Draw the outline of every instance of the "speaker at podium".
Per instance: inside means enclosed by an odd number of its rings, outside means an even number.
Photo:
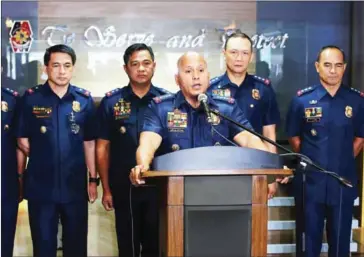
[[[169,153],[155,158],[152,165],[153,171],[143,173],[143,177],[148,181],[158,183],[160,190],[160,233],[161,251],[160,256],[176,257],[180,256],[197,257],[228,257],[267,256],[267,175],[291,175],[293,171],[283,169],[283,160],[279,155],[255,149],[231,146],[213,146],[188,149]]]

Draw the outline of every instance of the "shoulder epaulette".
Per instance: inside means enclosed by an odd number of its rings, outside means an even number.
[[[220,96],[216,95],[212,95],[212,98],[215,100],[219,100],[232,104],[236,103],[235,102],[235,98],[229,97]]]
[[[5,92],[15,97],[18,97],[19,95],[20,94],[16,91],[9,88],[3,88]]]
[[[270,85],[270,83],[271,83],[269,79],[260,77],[255,75],[254,74],[253,78],[258,81],[261,82],[266,85]]]
[[[312,86],[299,90],[297,93],[297,96],[300,96],[307,93],[312,91],[314,88],[315,87],[310,87]]]
[[[114,89],[106,93],[105,96],[110,97],[116,94],[116,93],[121,91],[121,88],[117,88],[115,89]]]
[[[156,87],[158,91],[159,91],[164,94],[171,94],[171,92],[165,89],[160,87]]]
[[[90,91],[86,90],[85,89],[74,86],[76,92],[86,97],[90,97]]]
[[[174,94],[165,94],[167,95],[158,96],[153,98],[154,102],[157,103],[157,104],[162,102],[168,99],[172,99],[174,98]]]
[[[362,97],[364,97],[364,92],[359,91],[359,90],[354,88],[350,88],[352,91],[358,94]]]
[[[39,90],[42,85],[40,85],[42,84],[38,85],[28,89],[26,92],[29,94],[32,94],[38,90]]]
[[[210,85],[220,81],[223,75],[219,76],[216,77],[211,79],[210,81]]]

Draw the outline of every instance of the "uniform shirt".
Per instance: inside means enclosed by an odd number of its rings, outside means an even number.
[[[93,100],[89,92],[83,89],[70,85],[66,94],[61,99],[52,91],[48,83],[46,83],[28,90],[23,97],[17,132],[17,137],[22,138],[29,138],[30,150],[28,166],[25,175],[25,197],[30,200],[50,201],[63,203],[73,201],[87,199],[87,169],[85,159],[84,142],[96,139],[96,129],[95,108]]]
[[[242,84],[239,86],[231,82],[226,72],[224,75],[214,78],[210,82],[210,87],[208,88],[208,92],[218,96],[231,97],[235,98],[239,106],[243,111],[256,132],[262,133],[264,126],[275,124],[278,125],[280,121],[280,115],[275,95],[269,80],[261,78],[260,77],[247,74]]]
[[[151,131],[159,134],[162,138],[162,153],[168,153],[176,150],[207,146],[220,145],[232,145],[225,138],[232,141],[235,136],[243,130],[235,125],[212,114],[212,125],[207,122],[206,115],[202,108],[194,108],[185,100],[184,96],[180,90],[178,93],[155,98],[152,102],[150,108],[146,111],[143,131]],[[208,98],[208,103],[209,107],[218,111],[244,125],[251,129],[251,127],[244,114],[236,104],[234,98],[221,97],[216,96]]]
[[[102,139],[110,141],[110,150],[109,177],[110,185],[112,190],[118,189],[122,186],[127,189],[130,182],[128,177],[131,169],[136,165],[136,151],[139,144],[139,136],[142,129],[144,118],[144,113],[147,107],[153,98],[157,96],[163,95],[169,92],[161,88],[152,86],[147,94],[142,99],[135,95],[130,85],[108,92],[101,102],[98,111],[99,130],[98,137]]]
[[[353,149],[353,141],[355,137],[364,137],[364,94],[354,89],[351,89],[342,85],[333,98],[322,85],[316,85],[299,91],[297,95],[293,100],[288,111],[286,128],[287,136],[292,137],[299,136],[301,140],[300,152],[306,155],[322,167],[327,170],[335,172],[352,182],[355,186],[357,183],[357,179]],[[327,175],[313,172],[311,167],[307,175],[306,191],[308,195],[306,199],[323,203],[333,204],[338,203],[340,195],[339,187],[340,183],[335,179]],[[344,187],[343,192],[343,196],[353,199],[357,196],[356,188],[350,189]]]
[[[18,184],[17,165],[16,154],[15,118],[16,109],[18,105],[19,95],[18,93],[8,88],[3,88],[2,86],[1,91],[1,158],[1,197],[3,200],[8,199],[18,200],[18,193],[19,189]]]

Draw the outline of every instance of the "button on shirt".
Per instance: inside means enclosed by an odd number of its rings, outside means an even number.
[[[95,117],[96,113],[94,104],[89,92],[83,89],[70,85],[66,94],[61,99],[52,91],[48,83],[41,85],[28,90],[23,97],[17,132],[17,137],[22,138],[29,138],[30,150],[28,167],[25,176],[25,195],[26,199],[58,202],[62,203],[71,201],[87,199],[87,170],[83,142],[96,139],[96,121]]]
[[[2,199],[14,199],[14,200],[18,198],[18,180],[17,171],[16,148],[15,123],[16,109],[18,105],[19,96],[18,93],[10,89],[1,87],[1,92],[1,195]]]
[[[269,80],[248,74],[241,85],[239,86],[231,82],[226,72],[224,75],[215,78],[210,81],[210,87],[208,88],[208,92],[214,95],[218,95],[222,96],[235,98],[239,106],[243,111],[249,121],[256,132],[261,133],[263,132],[263,126],[275,124],[278,125],[280,121],[280,115],[275,95]]]
[[[159,87],[152,86],[147,94],[142,99],[134,94],[130,85],[128,86],[114,90],[108,93],[102,100],[98,110],[99,130],[99,138],[110,141],[110,159],[109,168],[110,184],[113,189],[118,189],[117,187],[122,184],[129,184],[130,182],[128,178],[130,171],[136,164],[136,151],[139,144],[139,136],[143,126],[144,117],[144,113],[153,98],[169,92]]]
[[[299,136],[301,140],[300,152],[306,155],[326,170],[332,171],[349,180],[355,185],[357,184],[357,179],[354,154],[353,151],[353,141],[355,137],[364,137],[364,94],[341,85],[334,97],[331,96],[322,85],[316,85],[305,89],[298,92],[298,96],[294,98],[289,109],[287,116],[286,132],[289,137]],[[338,203],[340,189],[340,182],[330,176],[312,171],[313,169],[309,168],[307,174],[306,190],[308,195],[307,199],[324,203],[333,204]],[[357,195],[357,188],[351,189],[343,186],[343,196],[353,200]]]
[[[232,141],[235,136],[243,130],[235,125],[214,115],[212,125],[207,122],[205,113],[202,108],[194,109],[187,101],[180,90],[178,93],[165,96],[166,97],[155,98],[152,102],[150,108],[146,111],[143,131],[151,131],[157,133],[163,138],[162,143],[162,153],[168,153],[176,150],[207,146],[220,145],[232,145],[228,140]],[[209,97],[209,107],[218,111],[225,115],[250,128],[251,127],[244,114],[236,104],[234,98],[218,97]]]

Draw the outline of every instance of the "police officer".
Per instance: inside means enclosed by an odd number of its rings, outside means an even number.
[[[290,143],[295,151],[306,155],[316,163],[327,170],[335,172],[353,183],[354,188],[345,187],[336,179],[325,174],[317,172],[311,167],[306,168],[306,182],[304,199],[305,210],[299,209],[302,205],[302,177],[299,172],[293,179],[297,212],[297,256],[317,257],[320,255],[323,235],[324,222],[326,218],[326,230],[329,247],[329,257],[339,257],[350,256],[350,239],[354,199],[357,197],[357,178],[354,158],[360,152],[364,138],[364,94],[356,90],[343,85],[342,80],[346,65],[344,52],[336,46],[325,46],[320,51],[315,65],[320,79],[320,83],[299,91],[290,106],[287,116],[286,130]],[[301,232],[303,228],[305,232],[305,254],[301,256],[302,248]]]
[[[171,94],[155,98],[150,107],[146,112],[144,126],[140,138],[140,144],[137,151],[137,164],[130,174],[130,179],[134,185],[144,184],[144,182],[140,177],[140,172],[148,170],[150,164],[157,149],[161,146],[164,153],[184,149],[207,146],[218,145],[231,145],[231,141],[235,141],[238,145],[255,148],[262,150],[268,151],[265,145],[259,138],[244,130],[214,115],[212,117],[212,125],[207,122],[206,115],[201,107],[197,98],[199,94],[204,93],[209,85],[209,75],[206,62],[199,54],[192,52],[188,52],[181,57],[178,62],[178,73],[175,78],[181,90],[175,94]],[[210,108],[216,109],[222,113],[251,128],[251,126],[240,109],[236,104],[234,99],[230,97],[214,96],[208,100]]]
[[[253,46],[252,41],[248,35],[238,30],[226,37],[223,53],[226,61],[226,73],[218,77],[211,79],[208,91],[214,95],[226,97],[232,97],[236,99],[238,105],[243,111],[255,131],[265,136],[274,141],[276,140],[276,126],[280,121],[280,115],[277,104],[275,94],[272,88],[270,81],[267,79],[252,75],[247,73],[248,67],[253,57]],[[276,183],[269,184],[269,198],[273,197],[276,190]],[[265,142],[269,150],[274,153],[276,152],[275,146],[267,142]]]
[[[25,156],[16,146],[15,126],[16,110],[19,103],[19,96],[18,92],[12,90],[12,89],[1,87],[1,169],[1,256],[8,257],[13,256],[13,249],[18,209],[18,205],[22,198],[22,194],[21,190],[22,184],[22,180],[21,176],[18,176],[18,166],[24,168],[25,164]],[[19,164],[17,161],[17,156],[19,160]]]
[[[127,86],[110,91],[102,100],[98,110],[98,118],[100,126],[97,144],[97,156],[98,170],[101,178],[103,189],[102,203],[107,211],[115,209],[115,220],[119,252],[119,256],[129,257],[134,256],[149,256],[158,256],[159,252],[158,233],[158,208],[156,187],[131,188],[128,176],[131,168],[136,165],[135,155],[139,140],[139,135],[142,129],[145,110],[153,98],[166,94],[166,90],[153,86],[151,81],[153,76],[156,64],[154,60],[153,50],[145,44],[137,43],[128,47],[124,54],[124,69],[130,79]]]
[[[47,49],[44,56],[44,64],[48,79],[46,83],[29,89],[23,96],[17,132],[19,147],[30,157],[24,179],[24,193],[28,203],[29,218],[33,245],[34,257],[47,257],[56,256],[57,248],[57,231],[59,215],[62,221],[63,231],[63,256],[87,257],[88,198],[93,203],[97,197],[97,183],[95,163],[95,142],[96,134],[95,127],[96,113],[94,104],[89,92],[70,84],[76,60],[76,56],[73,49],[65,45],[56,45]],[[87,170],[90,177],[87,182]]]

